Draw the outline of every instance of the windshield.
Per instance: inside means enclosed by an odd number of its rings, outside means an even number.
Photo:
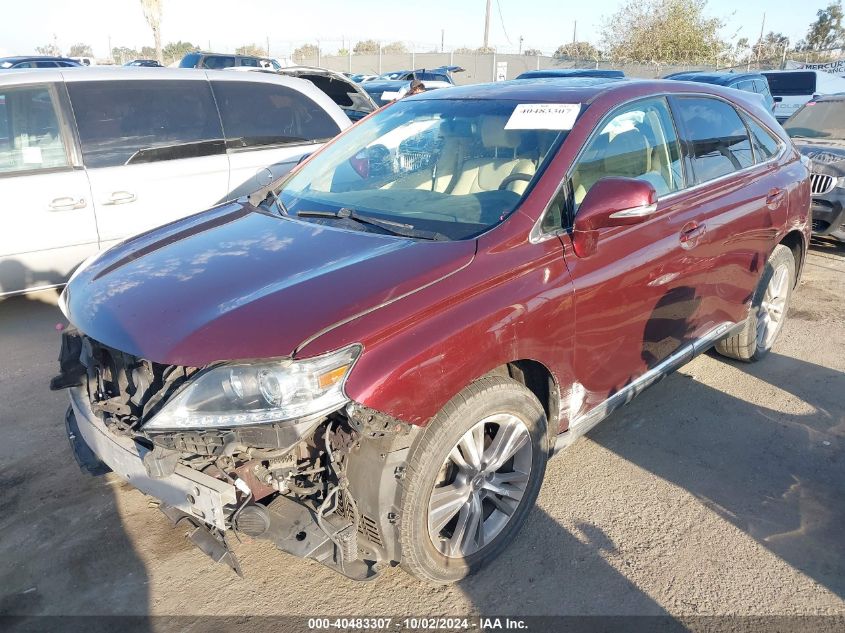
[[[307,211],[337,212],[346,209],[454,239],[469,238],[500,222],[516,208],[533,180],[565,135],[565,131],[526,129],[505,130],[505,126],[518,104],[512,101],[484,100],[410,99],[392,105],[351,129],[348,133],[327,147],[287,181],[279,193],[282,202],[290,216]],[[307,217],[308,221],[331,222],[336,219]]]
[[[788,121],[784,123],[784,127],[790,137],[797,138],[845,139],[845,101],[837,100],[828,101],[810,102],[792,116]]]

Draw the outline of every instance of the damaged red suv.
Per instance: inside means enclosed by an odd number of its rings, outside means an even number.
[[[429,582],[454,582],[496,556],[516,535],[536,499],[550,454],[566,446],[646,387],[713,345],[727,357],[752,362],[765,356],[777,338],[806,253],[810,230],[808,170],[783,130],[753,96],[713,86],[676,82],[569,79],[507,82],[430,92],[393,103],[342,134],[284,179],[252,198],[226,204],[127,240],[86,263],[69,282],[61,301],[68,320],[54,388],[70,388],[67,428],[77,460],[92,473],[111,471],[159,500],[167,518],[192,525],[191,538],[207,553],[240,571],[225,538],[232,531],[271,541],[283,551],[318,561],[354,579],[368,579],[392,563]]]

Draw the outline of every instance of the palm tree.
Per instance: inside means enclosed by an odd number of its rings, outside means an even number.
[[[145,18],[153,32],[156,52],[156,57],[159,63],[163,64],[163,58],[162,49],[160,28],[162,13],[163,0],[141,0],[142,7]]]

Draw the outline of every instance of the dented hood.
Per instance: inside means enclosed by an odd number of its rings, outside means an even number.
[[[339,229],[259,212],[247,203],[238,201],[129,239],[102,254],[76,274],[65,290],[65,310],[69,320],[83,332],[110,347],[160,363],[199,366],[215,361],[292,355],[298,346],[310,337],[446,277],[471,262],[475,252],[475,241],[426,242],[379,234]]]

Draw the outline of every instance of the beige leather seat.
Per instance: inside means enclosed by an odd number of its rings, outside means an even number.
[[[462,195],[497,190],[506,177],[516,174],[524,174],[530,178],[512,181],[505,189],[522,195],[536,171],[536,164],[532,159],[516,157],[516,151],[520,141],[520,134],[503,129],[508,121],[505,117],[484,117],[481,123],[480,134],[482,143],[485,148],[494,150],[496,154],[494,158],[484,157],[464,161],[457,180],[452,187],[452,194]]]
[[[592,160],[585,158],[573,174],[572,180],[575,202],[579,205],[592,185],[600,179],[609,176],[637,178],[651,182],[659,196],[666,193],[671,189],[661,173],[659,164],[652,165],[653,159],[652,151],[646,138],[640,130],[635,128],[623,131],[606,140],[601,138],[597,139],[599,147],[592,154]]]

